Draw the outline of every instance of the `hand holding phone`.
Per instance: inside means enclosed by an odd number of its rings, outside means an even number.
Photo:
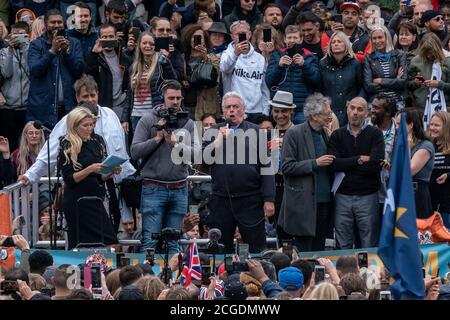
[[[238,34],[238,42],[241,43],[247,41],[247,34],[244,32],[242,32]]]
[[[194,47],[202,44],[202,39],[201,35],[194,35]]]
[[[359,252],[357,253],[358,261],[359,268],[368,268],[368,253],[364,251],[365,252]]]
[[[325,267],[321,265],[316,265],[314,269],[315,279],[314,277],[315,285],[316,285],[324,281],[325,279]]]
[[[272,33],[270,28],[266,28],[264,29],[263,30],[263,42],[271,42],[272,40]]]

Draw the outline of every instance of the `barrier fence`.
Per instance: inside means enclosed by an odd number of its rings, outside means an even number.
[[[3,222],[9,220],[10,225],[17,216],[22,215],[25,220],[25,224],[22,229],[22,234],[29,243],[31,247],[42,247],[46,248],[50,247],[50,241],[39,241],[39,183],[43,183],[48,183],[48,177],[43,177],[39,181],[41,182],[26,186],[20,181],[5,187],[0,191],[8,195],[9,205],[9,214],[0,218]],[[188,182],[206,182],[211,181],[211,176],[207,175],[192,175],[187,177]],[[66,248],[66,240],[58,240],[56,244],[58,248]],[[139,244],[139,241],[134,243],[129,240],[121,242],[124,245],[135,245]],[[56,177],[51,177],[51,183],[56,183],[57,179]],[[58,179],[60,183],[63,183],[62,179]]]

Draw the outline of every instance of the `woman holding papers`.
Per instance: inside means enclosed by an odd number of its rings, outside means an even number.
[[[106,245],[112,245],[118,243],[111,221],[107,215],[106,207],[103,203],[106,194],[104,182],[115,174],[120,173],[120,167],[113,168],[108,174],[100,174],[107,166],[101,162],[106,158],[106,146],[103,138],[93,132],[95,124],[95,116],[86,108],[78,107],[69,113],[67,120],[67,134],[61,139],[58,162],[65,185],[62,207],[67,222],[69,249],[73,248],[80,243],[97,243],[102,242]],[[85,200],[81,197],[98,197]]]

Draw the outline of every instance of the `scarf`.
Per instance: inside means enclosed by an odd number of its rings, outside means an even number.
[[[377,59],[381,62],[388,62],[390,60],[391,56],[391,52],[383,52],[375,51],[375,55]]]
[[[433,114],[438,111],[442,110],[446,110],[446,104],[445,97],[443,91],[437,88],[430,87],[426,102],[424,115],[423,118],[424,129],[427,129],[430,120]],[[432,70],[431,80],[441,81],[442,71],[440,63],[433,63]]]

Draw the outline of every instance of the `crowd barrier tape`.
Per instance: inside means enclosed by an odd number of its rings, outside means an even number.
[[[450,256],[450,246],[447,244],[431,244],[429,245],[421,245],[420,248],[423,254],[424,260],[424,266],[428,274],[435,276],[439,270],[439,276],[444,277],[449,270]],[[377,248],[370,248],[368,249],[340,250],[313,252],[306,252],[298,254],[300,258],[313,258],[324,257],[328,258],[335,264],[338,258],[345,255],[352,255],[365,250],[368,254],[370,268],[379,269],[383,266],[381,259],[377,256]],[[83,263],[88,256],[94,253],[94,250],[90,251],[77,252],[60,250],[45,250],[52,255],[56,266],[63,264],[78,265]],[[147,255],[138,253],[133,253],[124,255],[130,259],[130,264],[134,265],[144,263]],[[164,267],[163,254],[155,254],[155,264],[152,269],[157,276]],[[104,253],[107,263],[109,267],[116,268],[116,253]],[[224,255],[216,255],[216,267],[224,261]],[[20,261],[20,251],[16,250],[16,261]],[[212,256],[211,261],[212,264]]]

